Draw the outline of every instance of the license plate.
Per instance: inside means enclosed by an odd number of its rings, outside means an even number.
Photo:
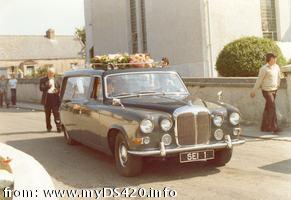
[[[208,150],[206,151],[200,151],[186,152],[180,153],[180,163],[192,162],[197,161],[203,161],[207,160],[214,159],[214,150]]]

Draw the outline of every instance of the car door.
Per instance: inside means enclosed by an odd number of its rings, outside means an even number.
[[[90,146],[90,147],[98,149],[102,149],[101,142],[101,135],[99,131],[100,131],[102,124],[100,124],[100,107],[103,103],[102,81],[102,80],[101,76],[95,76],[91,78],[91,85],[89,91],[89,96],[88,101],[84,102],[82,105],[82,110],[83,110],[80,116],[80,124],[82,132],[86,145]]]
[[[61,109],[62,109],[62,120],[64,125],[72,138],[82,143],[84,143],[86,139],[82,133],[82,114],[86,112],[86,110],[84,106],[88,101],[90,82],[91,84],[91,77],[87,76],[80,76],[76,77],[69,77],[67,81],[66,86],[65,92],[63,97]]]

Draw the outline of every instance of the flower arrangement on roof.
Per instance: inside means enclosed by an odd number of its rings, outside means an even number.
[[[153,68],[158,66],[158,63],[155,63],[153,59],[147,54],[140,53],[136,54],[129,54],[126,53],[122,54],[111,54],[99,56],[95,56],[92,60],[92,67],[95,69],[103,69],[108,70],[117,69],[138,68]]]

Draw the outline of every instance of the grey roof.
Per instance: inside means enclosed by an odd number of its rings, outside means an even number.
[[[103,75],[105,76],[111,74],[127,73],[146,72],[150,73],[151,72],[177,72],[170,67],[166,67],[168,68],[134,68],[115,70],[109,70],[107,71],[94,69],[90,68],[82,69],[78,69],[66,71],[64,74],[64,77],[76,76],[80,76],[82,75],[86,76],[95,75]]]
[[[76,58],[82,58],[82,50],[83,46],[79,39],[78,39],[73,36],[57,36],[52,40],[44,36],[6,36],[0,35],[0,60],[11,60],[44,59],[53,59]]]

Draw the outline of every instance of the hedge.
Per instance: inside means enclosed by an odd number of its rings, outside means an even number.
[[[285,66],[286,62],[285,58],[284,58],[280,49],[274,41],[269,39],[264,38],[252,37],[245,37],[234,41],[226,45],[220,53],[217,59],[216,66],[217,70],[221,76],[230,77],[246,77],[257,76],[260,68],[262,66],[265,64],[265,54],[271,52],[278,56],[277,62],[279,66]]]

